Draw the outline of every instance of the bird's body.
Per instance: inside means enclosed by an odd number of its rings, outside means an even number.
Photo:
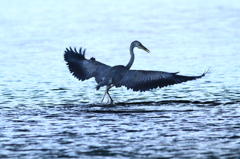
[[[206,72],[199,76],[187,76],[177,75],[177,73],[171,73],[160,71],[133,70],[130,69],[134,61],[134,57],[133,48],[137,47],[146,51],[146,53],[150,51],[145,47],[138,41],[133,41],[130,46],[130,51],[131,57],[129,62],[126,66],[120,65],[111,67],[111,66],[98,62],[95,58],[85,59],[85,49],[82,53],[82,49],[80,47],[79,53],[75,48],[74,51],[71,47],[65,51],[64,58],[67,63],[69,69],[72,74],[77,78],[82,81],[94,77],[96,82],[99,84],[96,87],[97,91],[101,87],[106,86],[106,90],[102,101],[107,93],[112,103],[114,102],[109,94],[108,90],[114,86],[117,87],[125,86],[128,89],[133,89],[133,91],[145,91],[166,86],[184,82],[195,79],[203,77],[207,72]]]

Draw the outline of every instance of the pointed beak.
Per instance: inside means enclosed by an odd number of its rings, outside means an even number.
[[[142,49],[147,52],[150,53],[150,52],[146,47],[142,45],[141,48]]]

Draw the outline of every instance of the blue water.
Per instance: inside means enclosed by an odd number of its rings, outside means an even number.
[[[240,66],[240,29],[240,1],[192,1],[188,0],[178,1],[106,1],[40,1],[14,0],[12,1],[2,1],[0,7],[0,110],[1,115],[0,130],[0,158],[7,158],[143,158],[236,158],[240,156],[240,125],[239,121],[240,113],[240,82],[239,78]],[[114,99],[116,106],[100,105],[104,89],[95,90],[96,84],[93,79],[81,83],[70,74],[63,59],[63,54],[66,47],[87,47],[86,58],[94,57],[98,60],[111,66],[127,64],[130,57],[129,52],[129,44],[135,40],[139,40],[150,50],[151,54],[135,49],[135,61],[131,69],[146,70],[158,70],[170,72],[179,72],[183,75],[201,75],[206,69],[211,68],[211,73],[200,79],[172,86],[145,92],[134,92],[123,87],[111,89],[110,93]]]

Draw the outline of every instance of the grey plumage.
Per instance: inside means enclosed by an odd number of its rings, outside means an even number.
[[[187,76],[179,75],[176,73],[171,73],[160,71],[135,70],[129,70],[134,61],[134,55],[133,50],[135,46],[146,51],[146,53],[150,51],[145,47],[138,41],[133,41],[130,46],[130,50],[131,58],[129,62],[126,66],[121,65],[112,67],[98,61],[94,58],[86,59],[85,54],[86,50],[81,48],[77,52],[76,48],[72,49],[70,46],[69,50],[67,47],[64,54],[64,58],[67,63],[69,69],[72,74],[78,79],[82,81],[86,80],[90,78],[94,77],[98,84],[96,87],[97,91],[101,87],[106,86],[106,91],[103,98],[105,97],[105,94],[108,94],[112,105],[113,101],[108,91],[112,86],[119,87],[124,86],[128,89],[132,89],[134,91],[145,91],[157,88],[161,88],[167,86],[192,80],[203,77],[208,71],[204,72],[201,76]]]

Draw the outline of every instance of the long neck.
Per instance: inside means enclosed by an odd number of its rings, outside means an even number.
[[[132,44],[130,47],[130,53],[131,57],[130,60],[126,66],[126,68],[130,69],[130,68],[132,65],[134,61],[134,57],[135,59],[133,51],[134,47]]]

